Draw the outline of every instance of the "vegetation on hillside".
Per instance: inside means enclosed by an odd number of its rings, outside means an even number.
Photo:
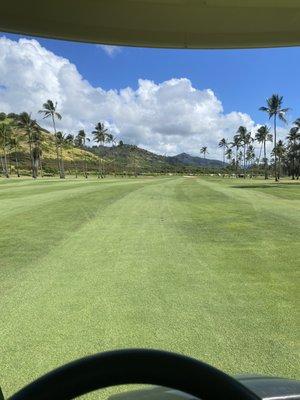
[[[98,122],[91,133],[94,144],[91,143],[90,135],[82,129],[75,134],[65,134],[57,129],[57,121],[63,119],[57,108],[57,104],[51,100],[47,100],[39,111],[45,119],[50,119],[53,127],[53,134],[43,128],[25,112],[18,114],[12,113],[8,114],[0,113],[0,142],[2,175],[7,178],[14,173],[17,177],[30,174],[34,178],[58,174],[61,179],[65,178],[66,172],[77,177],[80,173],[86,178],[91,174],[96,174],[98,178],[104,178],[107,174],[120,175],[135,175],[149,173],[163,174],[168,173],[207,173],[232,174],[243,177],[263,174],[266,180],[272,174],[277,182],[283,174],[299,179],[300,169],[300,117],[295,121],[286,138],[286,142],[281,140],[277,141],[277,125],[278,119],[286,123],[286,114],[290,108],[283,108],[283,97],[274,93],[267,101],[267,106],[263,106],[259,109],[268,114],[269,119],[273,119],[273,130],[266,125],[260,126],[256,132],[251,132],[244,126],[239,126],[231,140],[222,138],[217,145],[222,151],[222,161],[206,159],[209,152],[207,146],[201,146],[200,153],[204,158],[193,157],[185,153],[171,157],[158,155],[116,139],[102,122]],[[273,148],[268,156],[267,152],[268,142],[273,142]],[[256,152],[255,144],[257,142],[259,155]]]

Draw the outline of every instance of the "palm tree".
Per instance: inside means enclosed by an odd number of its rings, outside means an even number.
[[[9,178],[9,174],[7,160],[7,147],[9,144],[10,137],[11,133],[11,129],[10,126],[4,123],[0,123],[0,145],[2,149],[3,154],[3,158],[1,155],[1,160],[3,175],[7,178]]]
[[[255,135],[255,138],[258,143],[262,143],[261,144],[263,147],[264,155],[263,159],[264,163],[264,170],[265,178],[267,181],[268,177],[268,160],[266,154],[266,142],[272,142],[273,136],[272,138],[272,134],[270,134],[270,128],[266,125],[262,125],[257,131]]]
[[[15,162],[17,177],[20,177],[19,166],[19,159],[20,145],[21,139],[20,135],[17,134],[13,128],[12,132],[12,136],[11,136],[9,144],[11,149],[14,151],[15,155]]]
[[[300,138],[299,127],[297,126],[291,128],[287,137],[287,138],[289,142],[289,150],[290,156],[292,160],[292,166],[291,170],[292,174],[292,179],[294,180],[295,178],[295,174],[296,170],[295,165],[295,161],[297,157],[297,142]],[[300,118],[293,123],[297,124],[296,123],[299,119],[299,126],[300,124]]]
[[[38,177],[35,174],[34,160],[32,146],[32,136],[33,134],[38,128],[36,121],[31,119],[31,115],[26,112],[22,112],[19,116],[17,123],[17,126],[25,131],[28,140],[30,157],[31,163],[32,176],[34,179]]]
[[[253,145],[251,144],[247,147],[246,156],[246,161],[250,163],[255,159],[255,150]]]
[[[239,162],[239,158],[238,153],[239,149],[241,146],[240,136],[239,134],[235,134],[233,138],[233,142],[231,143],[231,147],[234,148],[235,148],[235,161],[236,175],[238,171]]]
[[[74,136],[72,134],[68,134],[65,138],[65,146],[70,149],[71,149],[71,151],[74,167],[75,165],[75,177],[77,180],[78,176],[78,171],[77,164],[75,160],[74,151]]]
[[[31,138],[33,146],[32,153],[34,172],[34,176],[37,177],[38,175],[38,170],[40,166],[41,173],[41,177],[43,177],[43,172],[41,158],[42,154],[41,143],[41,135],[38,129],[35,129],[32,133]]]
[[[225,153],[226,159],[230,162],[228,163],[232,164],[232,160],[231,162],[232,158],[233,152],[232,148],[228,147],[227,146]]]
[[[293,148],[293,155],[297,162],[296,175],[297,173],[297,179],[299,179],[300,165],[300,142],[299,144],[300,136],[300,118],[297,118],[295,122],[294,120],[294,125],[296,125],[298,136],[297,140],[296,138],[296,143],[294,143]]]
[[[224,138],[222,138],[218,144],[218,147],[223,149],[223,163],[225,166],[225,153],[228,146],[227,140]]]
[[[238,165],[240,165],[243,159],[243,153],[241,149],[238,153]]]
[[[200,150],[200,154],[203,154],[204,159],[206,159],[206,154],[208,154],[207,146],[203,146]]]
[[[271,97],[266,100],[267,104],[267,106],[263,106],[258,109],[265,112],[269,114],[269,119],[273,118],[274,124],[274,149],[276,148],[277,142],[277,117],[282,121],[286,123],[287,122],[285,116],[286,114],[289,110],[289,108],[282,108],[283,100],[283,96],[281,96],[277,94],[273,94]],[[278,181],[279,178],[277,172],[277,153],[275,150],[274,155],[274,163],[275,181]]]
[[[282,160],[284,157],[286,152],[286,148],[282,140],[279,140],[276,146],[273,150],[273,153],[274,157],[278,157],[278,179],[276,180],[279,180],[281,171],[281,166]]]
[[[243,149],[243,163],[244,175],[244,179],[246,176],[246,155],[247,149],[250,144],[252,141],[251,132],[248,132],[246,127],[242,126],[240,126],[237,131],[237,135],[239,136],[239,143],[240,145]]]
[[[92,132],[94,140],[98,145],[99,146],[104,146],[104,143],[107,141],[108,131],[103,123],[100,122],[99,121]],[[98,164],[98,178],[103,178],[104,176],[102,157],[100,157],[100,153],[99,151]]]
[[[65,146],[66,145],[65,140],[65,136],[61,131],[57,131],[55,135],[56,145],[57,143],[58,152],[60,167],[61,172],[64,178],[65,178],[65,173],[63,155],[63,149]]]
[[[232,148],[227,148],[225,152],[225,154],[226,158],[230,161],[232,159],[232,155],[233,151]]]
[[[76,141],[77,145],[83,149],[85,148],[87,140],[88,141],[90,141],[89,137],[88,139],[85,132],[82,128],[78,133],[76,137]],[[84,153],[84,175],[87,180],[88,177],[87,168],[87,164],[86,151]]]
[[[64,179],[65,177],[64,169],[63,168],[60,161],[59,149],[59,145],[57,139],[57,133],[56,128],[55,119],[61,120],[62,118],[61,114],[57,112],[57,103],[54,104],[52,100],[48,99],[46,103],[43,104],[43,109],[39,110],[39,113],[44,114],[44,115],[43,119],[48,118],[50,117],[52,121],[54,131],[56,150],[57,158],[57,162],[59,174],[61,179]]]

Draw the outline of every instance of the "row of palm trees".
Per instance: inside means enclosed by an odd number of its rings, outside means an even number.
[[[51,118],[54,132],[57,155],[58,168],[61,179],[65,178],[65,174],[63,161],[62,150],[65,147],[69,147],[76,146],[82,149],[85,149],[87,144],[90,140],[86,133],[82,128],[75,137],[72,134],[64,135],[60,132],[57,132],[56,128],[55,119],[61,120],[62,118],[61,114],[57,110],[57,103],[54,104],[52,100],[49,100],[43,104],[43,108],[38,112],[44,115],[44,118]],[[94,141],[100,146],[104,146],[107,143],[116,143],[116,139],[108,130],[102,122],[98,122],[92,132]],[[98,178],[104,178],[105,174],[103,160],[99,153],[98,158]],[[86,179],[88,176],[87,153],[84,151],[84,175]],[[73,160],[75,165],[75,174],[77,179],[78,169],[75,160]]]
[[[13,125],[7,124],[3,122],[0,125],[0,145],[2,150],[3,156],[1,160],[3,175],[9,178],[8,157],[7,150],[13,150],[15,155],[15,163],[18,178],[20,176],[19,165],[19,159],[18,155],[20,152],[21,141],[22,139],[18,133],[18,129],[21,128],[24,130],[28,140],[32,174],[35,179],[38,174],[38,169],[41,168],[41,175],[42,173],[42,166],[41,157],[42,153],[41,146],[41,137],[40,128],[34,119],[33,121],[27,112],[23,112],[18,117],[17,122]]]
[[[42,177],[43,176],[42,147],[42,139],[41,129],[36,120],[32,119],[30,114],[24,112],[16,116],[13,124],[8,124],[4,122],[0,123],[0,146],[2,150],[3,157],[1,157],[2,170],[4,177],[9,177],[8,155],[8,151],[13,151],[15,156],[15,163],[17,176],[20,177],[19,166],[20,164],[18,156],[21,151],[21,141],[25,139],[27,144],[28,143],[32,177],[37,179],[39,170]],[[84,150],[90,140],[82,128],[76,135],[68,134],[64,134],[60,131],[57,131],[56,121],[62,119],[62,115],[57,110],[57,103],[54,104],[52,100],[48,100],[38,112],[42,114],[44,119],[51,119],[54,135],[57,168],[61,179],[65,179],[65,171],[63,153],[63,149],[72,149],[78,147]],[[99,147],[109,143],[116,144],[116,139],[105,127],[103,123],[98,122],[92,132],[93,139]],[[102,157],[98,153],[98,178],[106,176]],[[84,151],[83,173],[86,179],[88,176],[88,167],[87,152]],[[78,175],[78,166],[74,156],[74,152],[72,152],[76,178]],[[20,136],[19,131],[25,132],[25,137]]]
[[[283,108],[283,97],[274,93],[267,101],[267,105],[259,108],[268,114],[269,119],[273,119],[273,134],[267,125],[260,126],[253,137],[251,132],[244,126],[240,126],[231,141],[222,138],[218,145],[223,151],[223,164],[227,159],[235,168],[237,173],[242,166],[245,178],[247,169],[252,166],[256,157],[254,145],[255,140],[260,146],[259,156],[256,160],[256,164],[259,165],[262,157],[264,168],[265,179],[268,179],[269,169],[267,154],[267,143],[273,141],[274,145],[271,154],[274,160],[274,170],[275,180],[279,180],[281,167],[283,161],[287,164],[293,178],[299,177],[300,161],[300,117],[296,120],[287,137],[287,145],[281,140],[277,141],[277,125],[278,119],[286,123],[286,114],[290,108]],[[13,150],[17,175],[20,176],[18,154],[20,154],[20,143],[23,137],[18,134],[18,130],[22,129],[26,136],[29,149],[32,177],[37,178],[39,170],[43,177],[43,163],[42,138],[41,129],[36,121],[32,119],[30,114],[24,112],[16,116],[14,124],[0,123],[0,145],[3,155],[1,159],[3,175],[9,178],[8,157],[7,150]],[[63,153],[63,149],[74,149],[78,147],[85,150],[90,139],[82,128],[76,135],[64,134],[56,129],[56,121],[62,119],[62,115],[57,111],[57,103],[54,104],[52,100],[47,100],[39,111],[45,119],[50,118],[53,127],[57,167],[61,179],[65,178],[65,171]],[[116,144],[116,139],[108,130],[103,123],[98,122],[92,132],[93,139],[98,148],[98,178],[103,178],[105,174],[105,164],[99,149],[107,144]],[[84,151],[83,173],[86,178],[88,177],[88,152]],[[199,149],[205,160],[208,150],[206,145]],[[78,175],[78,168],[73,150],[72,152],[76,178]],[[116,171],[115,160],[114,161],[114,171]],[[136,165],[134,169],[136,174]]]
[[[249,166],[253,165],[253,161],[256,158],[256,164],[260,165],[262,152],[263,152],[263,159],[265,179],[268,179],[269,169],[267,154],[267,142],[273,142],[273,149],[271,153],[274,161],[274,171],[275,181],[280,180],[280,173],[283,161],[285,161],[291,175],[292,179],[299,178],[300,160],[300,117],[295,121],[286,138],[288,143],[286,144],[281,140],[277,141],[277,125],[278,119],[286,123],[286,114],[290,108],[283,108],[283,96],[274,93],[267,101],[267,105],[259,108],[259,110],[268,113],[269,119],[273,119],[273,135],[271,129],[267,125],[263,125],[258,128],[253,138],[251,132],[244,126],[240,126],[231,141],[222,138],[217,146],[223,150],[223,162],[225,166],[225,158],[234,165],[237,172],[242,163],[243,166],[244,177]],[[260,146],[259,156],[257,160],[253,143],[256,141]],[[204,155],[204,149],[208,150],[205,146],[200,150]]]

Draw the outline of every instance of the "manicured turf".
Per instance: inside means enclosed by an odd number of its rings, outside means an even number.
[[[171,177],[166,178],[110,179],[99,181],[70,180],[62,181],[0,180],[0,229],[1,295],[0,382],[5,394],[9,395],[44,372],[75,358],[104,350],[125,347],[151,347],[175,351],[196,357],[230,373],[255,373],[297,377],[296,271],[300,261],[300,184],[284,183],[276,185],[272,182],[208,178]]]

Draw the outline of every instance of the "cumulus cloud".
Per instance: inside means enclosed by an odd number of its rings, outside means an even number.
[[[104,121],[114,134],[128,143],[133,143],[161,154],[167,153],[172,155],[183,151],[198,155],[200,146],[205,145],[209,148],[210,157],[220,157],[220,152],[217,148],[218,141],[223,137],[228,138],[236,131],[239,125],[244,125],[250,130],[256,125],[248,114],[235,111],[225,114],[222,104],[211,89],[196,89],[188,78],[175,78],[159,83],[148,80],[140,79],[136,90],[129,87],[118,90],[104,90],[100,87],[94,87],[80,75],[75,65],[65,58],[60,57],[44,48],[35,40],[21,39],[16,42],[3,37],[0,40],[0,110],[7,112],[20,112],[25,110],[32,113],[34,118],[42,119],[37,112],[48,98],[56,102],[63,118],[59,123],[59,129],[69,132],[77,132],[80,128],[90,132],[98,121]],[[44,125],[48,122],[44,120]]]
[[[121,52],[121,47],[112,45],[96,45],[97,47],[102,49],[109,57],[113,57],[119,53]]]

